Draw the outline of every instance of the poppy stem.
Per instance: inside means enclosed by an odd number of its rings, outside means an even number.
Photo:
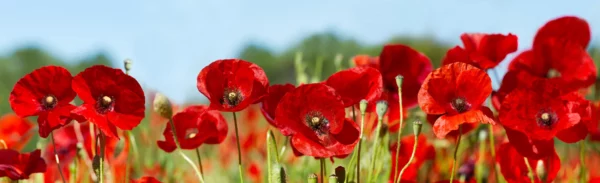
[[[585,137],[580,143],[580,153],[579,151],[580,159],[580,170],[579,172],[580,182],[586,182],[586,177],[585,172],[586,172],[584,163],[585,161],[585,144],[586,142]]]
[[[524,156],[524,161],[528,170],[528,177],[530,178],[531,182],[535,182],[534,173],[532,168],[528,161],[529,160],[525,157]]]
[[[320,171],[321,179],[321,183],[325,183],[325,158],[320,158]]]
[[[243,181],[242,162],[242,158],[240,144],[237,119],[236,114],[235,112],[232,112],[233,117],[234,121],[235,131],[237,144],[238,156],[238,166],[240,179],[240,183],[241,183],[245,182]]]
[[[105,140],[103,132],[99,132],[99,134],[98,135],[100,140],[99,141],[100,150],[99,154],[100,158],[99,169],[99,182],[102,183],[104,182],[104,167],[105,149]]]
[[[361,116],[360,132],[357,153],[356,178],[357,176],[356,182],[359,183],[360,183],[360,169],[361,171],[360,166],[361,150],[363,138],[363,134],[365,119],[365,113],[367,105],[367,101],[363,99],[363,100],[360,101],[360,107],[359,105]]]
[[[181,148],[178,138],[177,138],[175,126],[173,121],[171,116],[171,118],[169,118],[169,124],[170,124],[173,135],[173,137],[177,147],[177,151],[183,159],[190,164],[194,170],[198,178],[201,183],[204,183],[204,180],[202,174],[198,168],[195,164],[188,156],[184,154]]]
[[[53,132],[50,132],[51,142],[52,140],[54,154],[56,163],[57,163],[57,169],[60,175],[63,182],[66,183],[66,181],[61,169],[59,157],[56,149],[55,138],[54,140]]]
[[[369,183],[371,179],[375,170],[375,163],[377,151],[379,148],[379,139],[382,123],[383,122],[382,118],[378,118],[378,121],[375,135],[375,139],[374,144],[372,150],[373,150],[371,159],[370,168],[370,172],[368,176],[368,181]]]
[[[200,147],[196,148],[196,153],[198,161],[200,172],[203,176],[204,173],[203,172],[203,169],[201,157],[199,149],[199,148]]]
[[[397,180],[398,183],[402,182],[401,181],[401,176],[402,176],[404,172],[408,167],[411,163],[415,156],[418,143],[418,136],[416,133],[414,139],[414,144],[413,149],[411,155],[411,156],[408,161],[401,170],[399,174],[399,175],[396,176]],[[397,157],[396,157],[396,159],[401,159]],[[396,161],[396,164],[398,164],[398,161]]]
[[[459,148],[462,135],[462,125],[460,125],[459,128],[459,135],[457,139],[457,144],[454,151],[453,156],[453,165],[451,171],[450,183],[451,182],[453,182],[455,173],[455,171],[457,164],[457,158],[458,150]]]
[[[350,108],[352,108],[352,113],[353,121],[356,122],[356,116],[355,109],[354,105]]]
[[[399,158],[397,158],[399,155],[401,145],[400,141],[401,141],[403,122],[403,118],[402,93],[402,87],[403,77],[399,74],[396,78],[396,80],[398,88],[399,108],[399,115],[400,113],[399,120],[400,120],[398,133],[397,140],[397,146],[395,155],[396,159],[395,166],[397,166],[393,169],[398,170],[399,166]],[[400,175],[394,177],[394,183],[399,183],[401,178],[400,177],[402,173],[402,171],[401,171]],[[416,145],[416,139],[415,141],[415,147]],[[406,167],[410,162],[406,164]]]

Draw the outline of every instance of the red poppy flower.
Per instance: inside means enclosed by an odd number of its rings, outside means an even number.
[[[560,91],[552,83],[544,82],[536,82],[532,88],[519,88],[513,91],[506,96],[503,102],[501,110],[499,112],[499,119],[503,126],[526,134],[531,138],[537,140],[545,140],[552,139],[559,131],[567,129],[579,123],[581,118],[579,114],[570,110],[576,101],[572,101],[562,96]]]
[[[366,66],[365,67],[379,68],[379,57],[372,57],[368,55],[357,55],[352,59],[354,62],[355,66],[360,67]]]
[[[75,114],[83,117],[87,120],[97,125],[100,130],[109,137],[118,137],[116,127],[125,130],[130,130],[137,126],[145,116],[145,98],[143,90],[137,81],[132,77],[123,73],[121,69],[116,69],[101,65],[97,65],[88,68],[74,77],[72,85],[74,90],[83,101],[83,104],[72,111]]]
[[[444,58],[442,63],[444,65],[456,62],[462,62],[471,64],[484,70],[493,68],[499,64],[508,54],[516,51],[518,46],[517,40],[517,36],[510,34],[506,35],[498,34],[469,34],[465,33],[461,35],[461,39],[464,45],[464,48],[457,46],[449,50]]]
[[[261,168],[259,164],[255,162],[252,162],[248,168],[247,173],[249,176],[250,174],[250,180],[251,178],[252,182],[262,182],[262,172]]]
[[[69,103],[75,98],[75,93],[71,88],[72,75],[65,68],[57,66],[46,66],[35,70],[22,78],[16,83],[10,95],[10,101],[11,107],[16,114],[21,117],[38,116],[37,120],[39,127],[39,133],[41,137],[45,138],[54,130],[68,124],[72,120],[70,111],[76,107]]]
[[[279,84],[275,84],[277,85],[272,85],[268,88],[268,92],[261,104],[261,111],[267,121],[273,126],[279,129],[280,128],[280,124],[276,121],[274,120],[275,116],[276,109],[282,97],[287,93],[295,89],[295,86],[291,84],[285,84],[283,85]],[[285,135],[289,135],[289,133],[284,131],[281,132]]]
[[[438,138],[443,138],[451,131],[459,129],[459,126],[464,123],[476,123],[480,122],[485,123],[495,124],[494,120],[486,115],[483,111],[488,111],[487,107],[481,105],[490,94],[492,90],[490,77],[484,71],[465,63],[458,62],[442,66],[442,67],[435,70],[428,76],[419,92],[419,105],[424,112],[431,115],[443,115],[438,118],[433,126],[433,131]]]
[[[32,136],[29,132],[33,126],[27,119],[18,116],[14,114],[4,114],[0,119],[0,139],[5,144],[0,143],[0,148],[7,148],[16,150],[20,150],[23,147],[28,143]],[[8,147],[2,147],[6,145]]]
[[[540,82],[537,80],[544,80],[543,78],[539,78],[532,75],[525,71],[521,70],[513,70],[507,72],[504,76],[500,87],[497,91],[492,93],[492,103],[495,109],[499,111],[505,96],[512,91],[517,88],[529,88],[533,87],[533,83]]]
[[[333,88],[321,83],[302,85],[283,96],[276,110],[276,119],[283,129],[291,132],[291,144],[297,154],[299,153],[317,158],[342,157],[350,154],[358,141],[359,129],[355,122],[345,118],[345,112],[341,97],[337,94]]]
[[[538,31],[534,39],[534,45],[539,45],[551,40],[556,40],[572,42],[586,48],[590,41],[591,35],[590,28],[586,20],[573,16],[564,16],[549,21],[542,27]]]
[[[380,98],[383,90],[383,86],[382,79],[381,75],[378,70],[373,68],[367,67],[356,67],[340,71],[335,73],[328,78],[324,83],[335,89],[336,93],[340,95],[344,104],[344,107],[349,107],[358,104],[363,98],[370,102],[374,102]]]
[[[160,181],[153,177],[146,176],[139,178],[140,179],[132,180],[131,183],[161,183]]]
[[[459,133],[459,130],[453,130],[449,132],[449,133],[445,135],[450,139],[457,139],[457,138],[460,133],[465,134],[467,134],[475,129],[478,125],[479,124],[473,123],[464,123],[462,127],[463,128],[461,133],[460,131]],[[432,126],[434,126],[435,123],[438,118],[442,116],[440,115],[427,115],[427,117],[426,118],[428,123]]]
[[[515,148],[518,153],[524,157],[538,159],[551,155],[550,153],[554,152],[554,143],[553,139],[547,140],[537,140],[530,138],[524,133],[514,130],[505,127],[506,135],[513,148]]]
[[[593,133],[597,130],[598,125],[598,121],[593,119],[591,103],[578,94],[574,92],[564,96],[565,100],[571,101],[569,108],[580,116],[580,122],[573,126],[564,130],[560,131],[555,136],[564,142],[570,143],[574,143],[586,138],[588,134]]]
[[[7,177],[13,180],[29,179],[29,176],[34,173],[43,173],[46,169],[46,164],[44,160],[40,156],[41,153],[39,149],[29,153],[21,154],[15,150],[5,149],[0,149],[0,177]]]
[[[215,110],[233,112],[239,111],[254,103],[260,102],[262,98],[266,95],[269,83],[265,73],[259,66],[253,63],[237,59],[227,59],[223,60],[218,60],[210,64],[201,70],[197,78],[197,89],[210,100],[210,108]]]
[[[531,182],[528,175],[529,171],[525,163],[525,160],[510,143],[505,143],[500,145],[497,153],[496,160],[499,163],[501,172],[505,179],[510,183],[516,183]],[[528,162],[533,170],[534,177],[545,177],[545,182],[552,182],[556,176],[560,168],[560,160],[557,153],[554,150],[551,155],[537,159],[533,158],[528,158]],[[544,169],[545,175],[538,175],[538,171],[534,170]],[[541,182],[540,180],[536,178],[536,182]]]
[[[432,64],[428,57],[421,53],[407,46],[398,44],[396,45],[385,45],[379,57],[380,65],[379,70],[382,75],[384,87],[388,92],[395,94],[399,91],[395,79],[399,74],[403,76],[402,92],[403,92],[403,108],[409,108],[417,104],[417,96],[423,82],[432,69]]]
[[[228,129],[227,123],[222,115],[219,111],[208,110],[208,106],[197,105],[199,106],[192,106],[188,107],[183,111],[178,113],[173,116],[173,122],[176,129],[176,134],[182,149],[195,149],[204,143],[211,144],[219,144],[225,139]],[[163,133],[165,140],[163,141],[157,141],[157,145],[163,150],[167,152],[173,152],[177,147],[173,138],[172,129],[168,123]]]
[[[435,150],[433,146],[427,142],[427,137],[421,134],[418,139],[418,146],[415,153],[415,157],[403,174],[401,178],[403,180],[416,180],[419,168],[425,161],[435,159]],[[392,156],[391,169],[390,181],[394,181],[395,177],[399,175],[401,169],[405,166],[409,159],[412,153],[412,148],[415,142],[415,135],[410,135],[402,138],[401,142],[401,147],[402,147],[396,158],[397,143],[393,142],[390,146],[390,152]],[[397,170],[396,168],[396,162],[400,163]],[[400,158],[399,161],[397,158]]]

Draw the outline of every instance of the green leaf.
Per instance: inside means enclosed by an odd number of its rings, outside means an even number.
[[[268,162],[267,160],[268,176],[268,182],[271,183],[282,183],[286,182],[286,179],[285,172],[284,168],[280,165],[279,160],[276,141],[275,140],[273,132],[269,130],[266,137],[267,139],[267,156]]]

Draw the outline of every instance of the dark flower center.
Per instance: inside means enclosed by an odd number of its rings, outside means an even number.
[[[561,75],[561,73],[555,69],[551,69],[549,70],[548,70],[547,74],[547,78],[553,78],[560,77]]]
[[[558,120],[558,119],[557,115],[553,112],[549,110],[543,110],[537,114],[536,117],[537,124],[541,127],[547,129],[551,129]]]
[[[305,120],[308,127],[309,127],[318,134],[321,135],[326,134],[328,131],[329,126],[329,122],[321,113],[317,112],[310,112],[310,113],[306,115]]]
[[[470,104],[468,104],[464,98],[460,97],[456,98],[455,98],[451,103],[452,108],[456,110],[458,113],[462,113],[470,109]]]
[[[223,96],[220,100],[220,102],[222,105],[226,105],[225,104],[230,106],[233,107],[237,106],[243,99],[243,97],[239,91],[234,89],[225,89]]]
[[[105,114],[106,112],[113,111],[114,107],[114,100],[112,97],[104,95],[102,95],[102,96],[98,98],[96,104],[96,108],[97,112],[101,114]]]
[[[190,128],[192,129],[187,129],[185,135],[186,133],[185,138],[187,139],[191,139],[197,136],[199,131],[197,128]]]
[[[41,101],[43,110],[48,110],[52,109],[57,105],[58,101],[56,97],[52,95],[46,95]]]

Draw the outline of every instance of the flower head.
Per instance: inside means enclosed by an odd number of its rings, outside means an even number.
[[[123,130],[130,130],[137,126],[144,117],[145,112],[145,98],[143,90],[137,81],[132,77],[123,73],[121,69],[116,69],[101,65],[97,65],[88,68],[74,77],[72,85],[74,90],[83,101],[83,104],[72,111],[75,114],[81,116],[97,126],[106,136],[118,138],[116,128],[117,127]]]
[[[459,129],[459,126],[464,123],[478,123],[478,122],[495,124],[494,120],[486,115],[483,111],[488,111],[487,107],[481,106],[492,91],[490,78],[485,72],[471,65],[464,63],[458,62],[442,66],[442,67],[435,70],[428,76],[419,92],[419,105],[424,112],[431,115],[441,115],[435,122],[432,129],[438,138],[444,138],[449,132]]]
[[[359,132],[358,126],[352,120],[343,118],[345,115],[344,106],[340,96],[336,93],[334,89],[322,83],[310,84],[302,85],[286,94],[281,100],[276,110],[276,114],[275,118],[281,126],[282,131],[288,131],[291,136],[291,144],[297,155],[307,155],[317,158],[344,157],[351,153],[358,140]]]
[[[456,62],[462,62],[471,64],[483,70],[493,68],[499,64],[507,55],[517,50],[517,36],[510,34],[506,35],[498,34],[468,34],[466,33],[460,36],[465,48],[457,46],[449,50],[443,60],[443,65],[444,65]]]
[[[505,179],[509,182],[531,182],[528,173],[529,171],[526,164],[523,156],[517,152],[517,150],[509,143],[505,143],[500,145],[497,153],[496,160],[499,163],[501,172]],[[538,175],[536,170],[540,164],[546,170],[545,181],[542,182],[552,182],[556,176],[560,168],[560,160],[556,152],[552,151],[550,155],[544,157],[538,158],[528,158],[528,163],[534,171],[531,173],[534,173],[533,177],[543,177],[545,176]],[[541,161],[544,163],[537,163]]]
[[[383,87],[381,75],[378,70],[373,68],[367,67],[356,67],[340,71],[335,73],[328,78],[324,83],[336,90],[336,91],[341,97],[345,107],[349,107],[358,104],[360,100],[365,99],[371,102],[378,100],[381,96],[383,89]]]
[[[36,173],[43,173],[46,169],[46,164],[44,160],[40,156],[42,152],[38,149],[29,153],[21,154],[15,150],[5,149],[0,149],[0,177],[7,177],[13,180],[17,180],[28,179],[31,174]]]
[[[233,112],[242,110],[254,103],[260,102],[262,98],[266,95],[269,83],[265,73],[259,66],[253,63],[237,59],[227,59],[223,60],[218,60],[210,64],[201,70],[197,78],[197,87],[200,92],[210,100],[210,108],[215,110]]]
[[[39,127],[39,133],[41,137],[47,137],[52,131],[61,127],[69,123],[72,119],[70,111],[76,107],[69,103],[74,99],[76,95],[71,86],[72,75],[65,68],[57,66],[46,66],[35,70],[21,78],[15,85],[10,95],[10,101],[11,107],[16,114],[21,117],[38,116],[37,120]]]
[[[19,150],[23,147],[28,143],[32,136],[30,132],[33,126],[27,119],[18,116],[14,114],[6,114],[0,117],[0,140],[3,140],[0,143],[0,149],[4,147],[10,149]]]

